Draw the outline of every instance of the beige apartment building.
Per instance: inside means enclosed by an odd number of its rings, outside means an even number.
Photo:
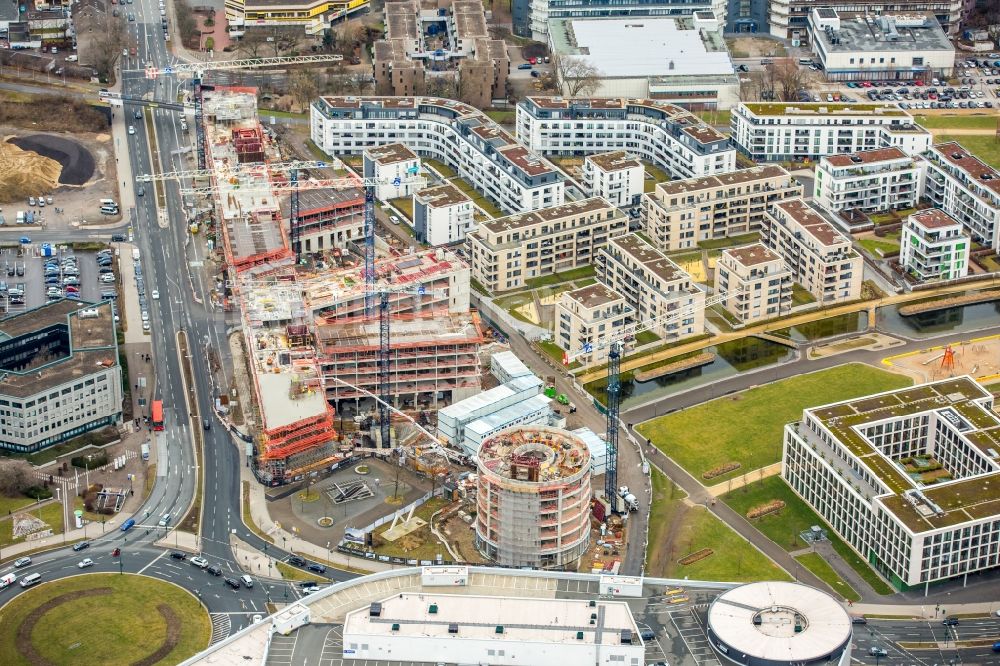
[[[476,230],[467,235],[472,264],[472,276],[489,291],[501,292],[525,287],[526,280],[593,264],[599,249],[606,246],[611,239],[628,232],[628,217],[604,199],[591,198],[509,216],[481,223]]]
[[[823,305],[860,298],[863,273],[863,261],[860,255],[853,250],[850,239],[841,233],[816,210],[800,198],[779,202],[772,207],[766,216],[766,223],[762,231],[762,239],[767,246],[781,256],[792,272],[794,280],[803,286]]]
[[[777,202],[804,195],[802,185],[783,168],[776,165],[763,165],[717,175],[658,183],[655,190],[642,196],[642,221],[645,232],[661,250],[668,252],[696,247],[702,241],[724,238],[760,230],[767,208]]]
[[[714,286],[717,294],[726,293],[726,297],[721,304],[743,324],[770,319],[786,314],[790,310],[792,299],[792,274],[780,256],[759,242],[750,245],[724,250],[716,262],[714,281]]]
[[[637,234],[629,234],[612,240],[598,255],[597,268],[598,279],[612,290],[622,295],[627,303],[634,311],[634,318],[637,323],[662,317],[666,320],[650,327],[651,331],[667,341],[704,333],[704,292],[697,288],[689,275],[657,249]]]
[[[594,284],[562,293],[555,309],[555,340],[559,347],[569,354],[581,351],[587,343],[593,346],[593,350],[579,356],[575,360],[584,365],[588,365],[606,360],[606,353],[597,348],[600,342],[605,341],[625,324],[632,317],[633,311],[622,295],[609,289],[606,285],[599,282]]]

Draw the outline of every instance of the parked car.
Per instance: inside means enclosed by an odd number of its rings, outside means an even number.
[[[288,563],[295,566],[303,567],[307,564],[306,560],[300,557],[295,555],[291,555],[288,559]]]
[[[521,70],[531,70],[533,66],[529,63],[523,63],[519,65],[518,64],[518,69]]]
[[[307,568],[311,571],[321,574],[325,574],[326,570],[326,566],[316,563],[310,563]]]

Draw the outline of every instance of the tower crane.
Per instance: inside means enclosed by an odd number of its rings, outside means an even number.
[[[352,187],[363,187],[365,192],[364,219],[365,246],[366,316],[373,317],[375,306],[375,188],[382,184],[395,186],[412,185],[420,189],[427,180],[419,175],[418,167],[410,167],[405,177],[396,176],[391,178],[361,177],[354,176],[325,179],[298,180],[297,173],[299,169],[328,167],[333,165],[323,162],[289,162],[236,167],[229,171],[215,171],[201,168],[197,170],[171,172],[155,175],[139,175],[137,181],[144,182],[202,176],[233,177],[255,173],[254,166],[261,166],[267,171],[281,172],[286,171],[292,174],[287,184],[270,184],[266,188],[258,184],[241,186],[239,182],[223,185],[218,182],[212,185],[181,188],[181,195],[214,195],[226,186],[243,191],[269,191],[275,193],[291,192],[290,228],[292,244],[297,258],[301,252],[301,226],[298,221],[298,192],[305,190],[322,189],[346,189]]]
[[[564,354],[563,361],[564,365],[583,355],[606,349],[608,350],[606,424],[607,460],[605,479],[605,498],[615,506],[614,499],[618,494],[617,477],[617,460],[620,402],[620,363],[625,341],[644,331],[660,326],[670,324],[723,301],[741,291],[741,287],[727,292],[721,292],[706,298],[703,302],[686,305],[668,312],[662,315],[621,327],[608,336],[595,343],[587,342],[579,349],[571,353]]]

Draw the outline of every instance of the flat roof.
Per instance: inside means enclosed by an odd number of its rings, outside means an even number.
[[[481,223],[480,226],[485,228],[494,233],[500,233],[533,225],[557,220],[577,215],[582,215],[601,210],[613,211],[616,216],[623,215],[611,204],[599,196],[587,199],[574,201],[533,211],[515,214]]]
[[[598,600],[592,608],[588,599],[564,599],[533,597],[508,597],[436,593],[426,588],[422,593],[402,593],[382,599],[379,617],[371,617],[369,606],[346,614],[343,635],[400,636],[412,638],[449,638],[449,625],[457,625],[459,637],[491,641],[499,645],[524,642],[540,643],[620,645],[623,630],[637,637],[638,629],[627,602]],[[602,624],[591,624],[591,615],[599,611]],[[497,627],[503,627],[503,633],[497,633]],[[578,638],[578,632],[583,632],[583,639]]]
[[[938,153],[947,162],[963,171],[979,185],[990,190],[996,195],[1000,195],[1000,174],[996,169],[982,161],[956,141],[933,146],[932,150]]]
[[[622,296],[605,285],[599,282],[567,292],[566,296],[578,302],[585,307],[590,308],[596,307],[617,301],[622,300]]]
[[[514,145],[499,149],[497,152],[503,156],[529,176],[538,176],[557,171],[557,170],[541,157],[533,153],[523,146]],[[511,139],[512,144],[515,140]]]
[[[673,195],[688,194],[703,190],[714,188],[720,188],[757,181],[779,178],[792,178],[788,171],[779,165],[759,165],[757,166],[716,175],[690,178],[682,180],[674,180],[657,184],[656,191],[668,196]]]
[[[393,143],[371,148],[364,149],[364,156],[372,160],[381,165],[387,165],[419,159],[417,155],[412,150],[402,143]]]
[[[723,251],[726,254],[733,257],[736,261],[745,266],[749,267],[772,261],[781,260],[780,256],[765,246],[761,243],[755,243],[750,245],[734,248],[730,248]]]
[[[841,233],[814,208],[807,203],[801,198],[792,198],[774,204],[775,208],[779,209],[786,213],[789,218],[794,220],[802,227],[804,232],[810,234],[816,241],[825,246],[840,242],[849,244],[849,239]]]
[[[840,19],[840,28],[830,31],[812,29],[809,33],[821,43],[826,52],[894,52],[955,51],[954,47],[938,20],[932,16],[913,14],[904,15],[884,13],[878,17],[849,12],[836,12]]]
[[[822,158],[833,166],[842,167],[848,167],[860,164],[869,164],[904,159],[911,159],[907,154],[897,147],[886,148],[855,152],[855,153],[833,155]]]
[[[812,408],[805,410],[820,422],[863,464],[892,491],[876,500],[915,532],[939,529],[986,516],[1000,515],[1000,466],[996,457],[1000,449],[1000,419],[982,406],[992,402],[994,396],[969,377],[963,376]],[[878,450],[863,433],[867,428],[884,421],[890,421],[931,412],[954,425],[981,456],[992,460],[992,472],[929,484],[918,484],[899,465]],[[935,504],[939,511],[934,511],[920,499],[921,495]]]
[[[948,227],[957,226],[961,227],[961,223],[942,209],[927,209],[910,215],[909,219],[928,229],[938,229]]]
[[[439,208],[469,202],[472,200],[449,181],[448,181],[422,189],[415,194],[416,199],[422,203],[432,208]]]
[[[755,662],[777,664],[818,661],[848,645],[852,635],[851,618],[840,602],[827,593],[799,583],[774,581],[749,583],[723,592],[712,602],[707,615],[709,629],[729,650],[738,652]]]
[[[528,484],[548,484],[561,479],[572,478],[590,466],[590,453],[585,443],[570,431],[559,428],[535,425],[521,425],[502,431],[482,441],[477,455],[480,472],[487,471],[501,478]],[[526,468],[538,470],[534,476],[521,475]]]
[[[535,391],[536,396],[542,385],[542,380],[532,374],[515,377],[506,383],[476,394],[440,409],[440,414],[458,421],[464,420],[518,393]]]
[[[732,75],[735,70],[727,49],[716,50],[702,31],[691,26],[690,22],[672,18],[632,17],[633,18],[554,19],[549,21],[549,30],[555,53],[577,57],[596,68],[603,78],[622,78],[652,76],[663,77],[694,75]]]
[[[623,151],[614,151],[612,152],[588,155],[585,159],[590,161],[604,171],[618,171],[642,166],[642,162]]]
[[[782,116],[786,115],[801,116],[847,116],[870,117],[888,117],[911,118],[909,114],[893,105],[829,103],[806,103],[794,102],[782,103],[776,102],[754,103],[741,102],[741,105],[756,116]]]
[[[26,397],[118,364],[116,337],[113,314],[110,302],[93,303],[62,299],[0,320],[0,345],[38,331],[61,325],[66,327],[68,353],[60,357],[42,356],[22,369],[0,370],[0,393],[13,396]],[[82,310],[97,316],[80,317]]]
[[[364,205],[364,190],[360,187],[350,187],[342,189],[333,188],[319,189],[304,189],[299,191],[299,211],[300,215],[315,213],[321,211],[361,205]],[[290,214],[290,196],[282,197],[281,205],[282,215],[286,220]]]
[[[300,381],[293,372],[275,373],[266,368],[255,374],[257,383],[260,388],[259,402],[261,406],[264,430],[272,430],[284,427],[305,419],[323,414],[329,409],[324,391],[320,390],[298,392],[293,390],[296,381]]]
[[[543,394],[537,394],[517,403],[505,407],[497,411],[483,416],[471,422],[466,425],[467,431],[480,435],[484,435],[506,425],[524,423],[523,418],[534,413],[544,410],[550,405],[551,399]]]

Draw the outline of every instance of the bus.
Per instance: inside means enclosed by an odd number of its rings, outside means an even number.
[[[158,400],[152,401],[151,413],[152,429],[155,431],[160,431],[164,430],[163,411],[162,401]]]

